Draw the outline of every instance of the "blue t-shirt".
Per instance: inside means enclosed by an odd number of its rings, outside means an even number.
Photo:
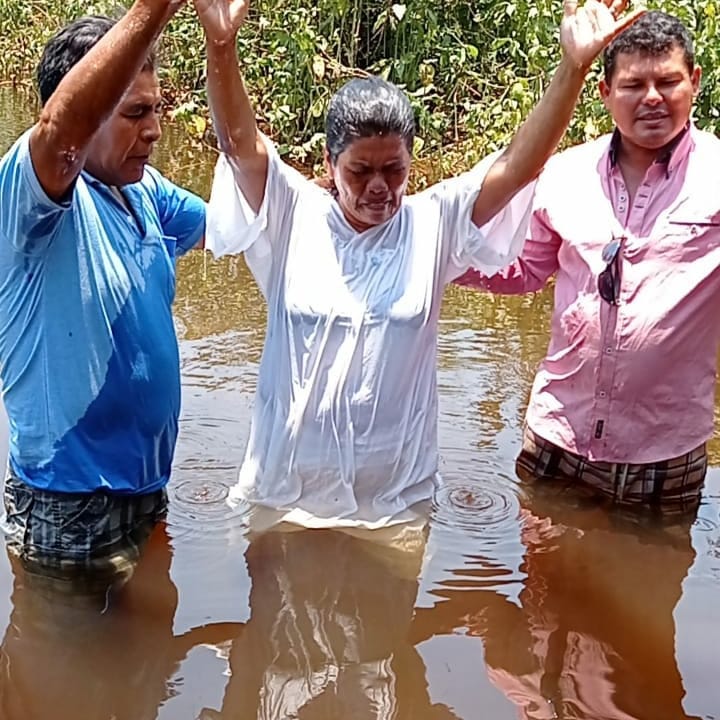
[[[98,490],[135,494],[153,492],[168,482],[177,433],[180,404],[179,356],[171,309],[175,291],[175,258],[195,245],[204,233],[205,205],[201,198],[170,183],[155,169],[147,167],[141,182],[121,188],[132,213],[112,194],[109,188],[84,172],[78,178],[69,202],[60,204],[48,198],[39,183],[30,159],[28,130],[0,161],[0,372],[10,428],[9,458],[13,471],[30,486],[60,492],[88,492]]]

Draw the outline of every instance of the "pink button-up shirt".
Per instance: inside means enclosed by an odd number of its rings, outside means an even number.
[[[717,356],[720,335],[720,139],[691,127],[680,139],[670,154],[650,167],[632,202],[615,158],[616,143],[609,135],[554,156],[538,181],[529,236],[520,259],[502,273],[489,278],[471,271],[458,281],[508,295],[540,290],[552,275],[557,275],[549,350],[536,375],[527,415],[528,426],[538,435],[563,448],[593,460],[626,463],[647,463],[679,456],[700,445],[712,435]],[[605,267],[601,250],[614,238],[623,238],[620,262],[621,284],[619,306],[612,306],[599,297],[596,280]]]

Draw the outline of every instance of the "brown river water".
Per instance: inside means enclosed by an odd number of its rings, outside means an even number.
[[[244,451],[264,331],[265,305],[241,257],[215,262],[198,251],[180,262],[176,310],[183,369],[183,418],[173,477],[168,525],[154,535],[133,578],[118,595],[100,599],[64,594],[19,570],[0,550],[0,720],[291,720],[491,720],[571,718],[575,720],[720,720],[720,435],[710,443],[712,467],[698,519],[683,525],[661,527],[520,487],[512,467],[520,442],[523,413],[534,370],[545,349],[552,299],[549,292],[521,298],[496,298],[453,287],[446,294],[439,343],[440,441],[444,486],[435,499],[427,542],[419,551],[389,551],[375,541],[322,531],[268,534],[249,544],[243,520],[223,502]],[[207,196],[214,160],[213,152],[188,143],[180,130],[169,127],[154,163],[174,180]],[[33,110],[23,96],[0,86],[0,147],[3,151],[31,121]],[[3,416],[0,427],[0,463],[5,457],[7,426]]]

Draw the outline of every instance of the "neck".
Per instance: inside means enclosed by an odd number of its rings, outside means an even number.
[[[659,148],[644,148],[633,143],[625,137],[621,135],[618,141],[617,160],[622,168],[637,173],[645,174],[651,165],[659,159],[664,157],[677,144],[678,140],[685,131],[685,129],[683,129],[667,143]]]
[[[649,168],[665,151],[667,146],[657,149],[653,149],[643,148],[633,144],[622,137],[619,143],[617,159],[620,167],[638,173],[646,173]]]

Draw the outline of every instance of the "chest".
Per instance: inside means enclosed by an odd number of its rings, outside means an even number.
[[[175,279],[174,257],[176,239],[165,235],[156,210],[150,201],[138,194],[131,197],[129,204],[120,203],[109,194],[99,193],[85,189],[78,189],[82,196],[75,209],[65,217],[60,237],[52,246],[52,265],[63,270],[61,283],[66,289],[70,283],[79,289],[81,302],[99,303],[113,315],[112,307],[118,312],[130,295],[169,305],[174,297]],[[74,278],[76,282],[69,283],[69,278]],[[46,282],[53,276],[49,272]]]
[[[353,324],[382,322],[386,320],[408,322],[427,317],[435,305],[438,269],[437,226],[427,224],[422,232],[418,232],[417,219],[410,209],[402,209],[397,217],[379,228],[360,234],[349,232],[330,217],[317,218],[299,211],[290,237],[282,280],[282,295],[286,309],[293,315],[311,318],[330,318],[347,321]]]
[[[655,178],[653,182],[641,182],[632,194],[620,178],[610,177],[603,180],[596,174],[574,179],[567,202],[551,210],[550,219],[554,229],[564,241],[561,251],[561,263],[573,273],[584,267],[596,275],[604,269],[603,250],[614,238],[623,238],[621,261],[624,271],[648,279],[659,277],[705,276],[720,264],[720,180],[699,171],[697,164],[690,163],[679,176]]]

